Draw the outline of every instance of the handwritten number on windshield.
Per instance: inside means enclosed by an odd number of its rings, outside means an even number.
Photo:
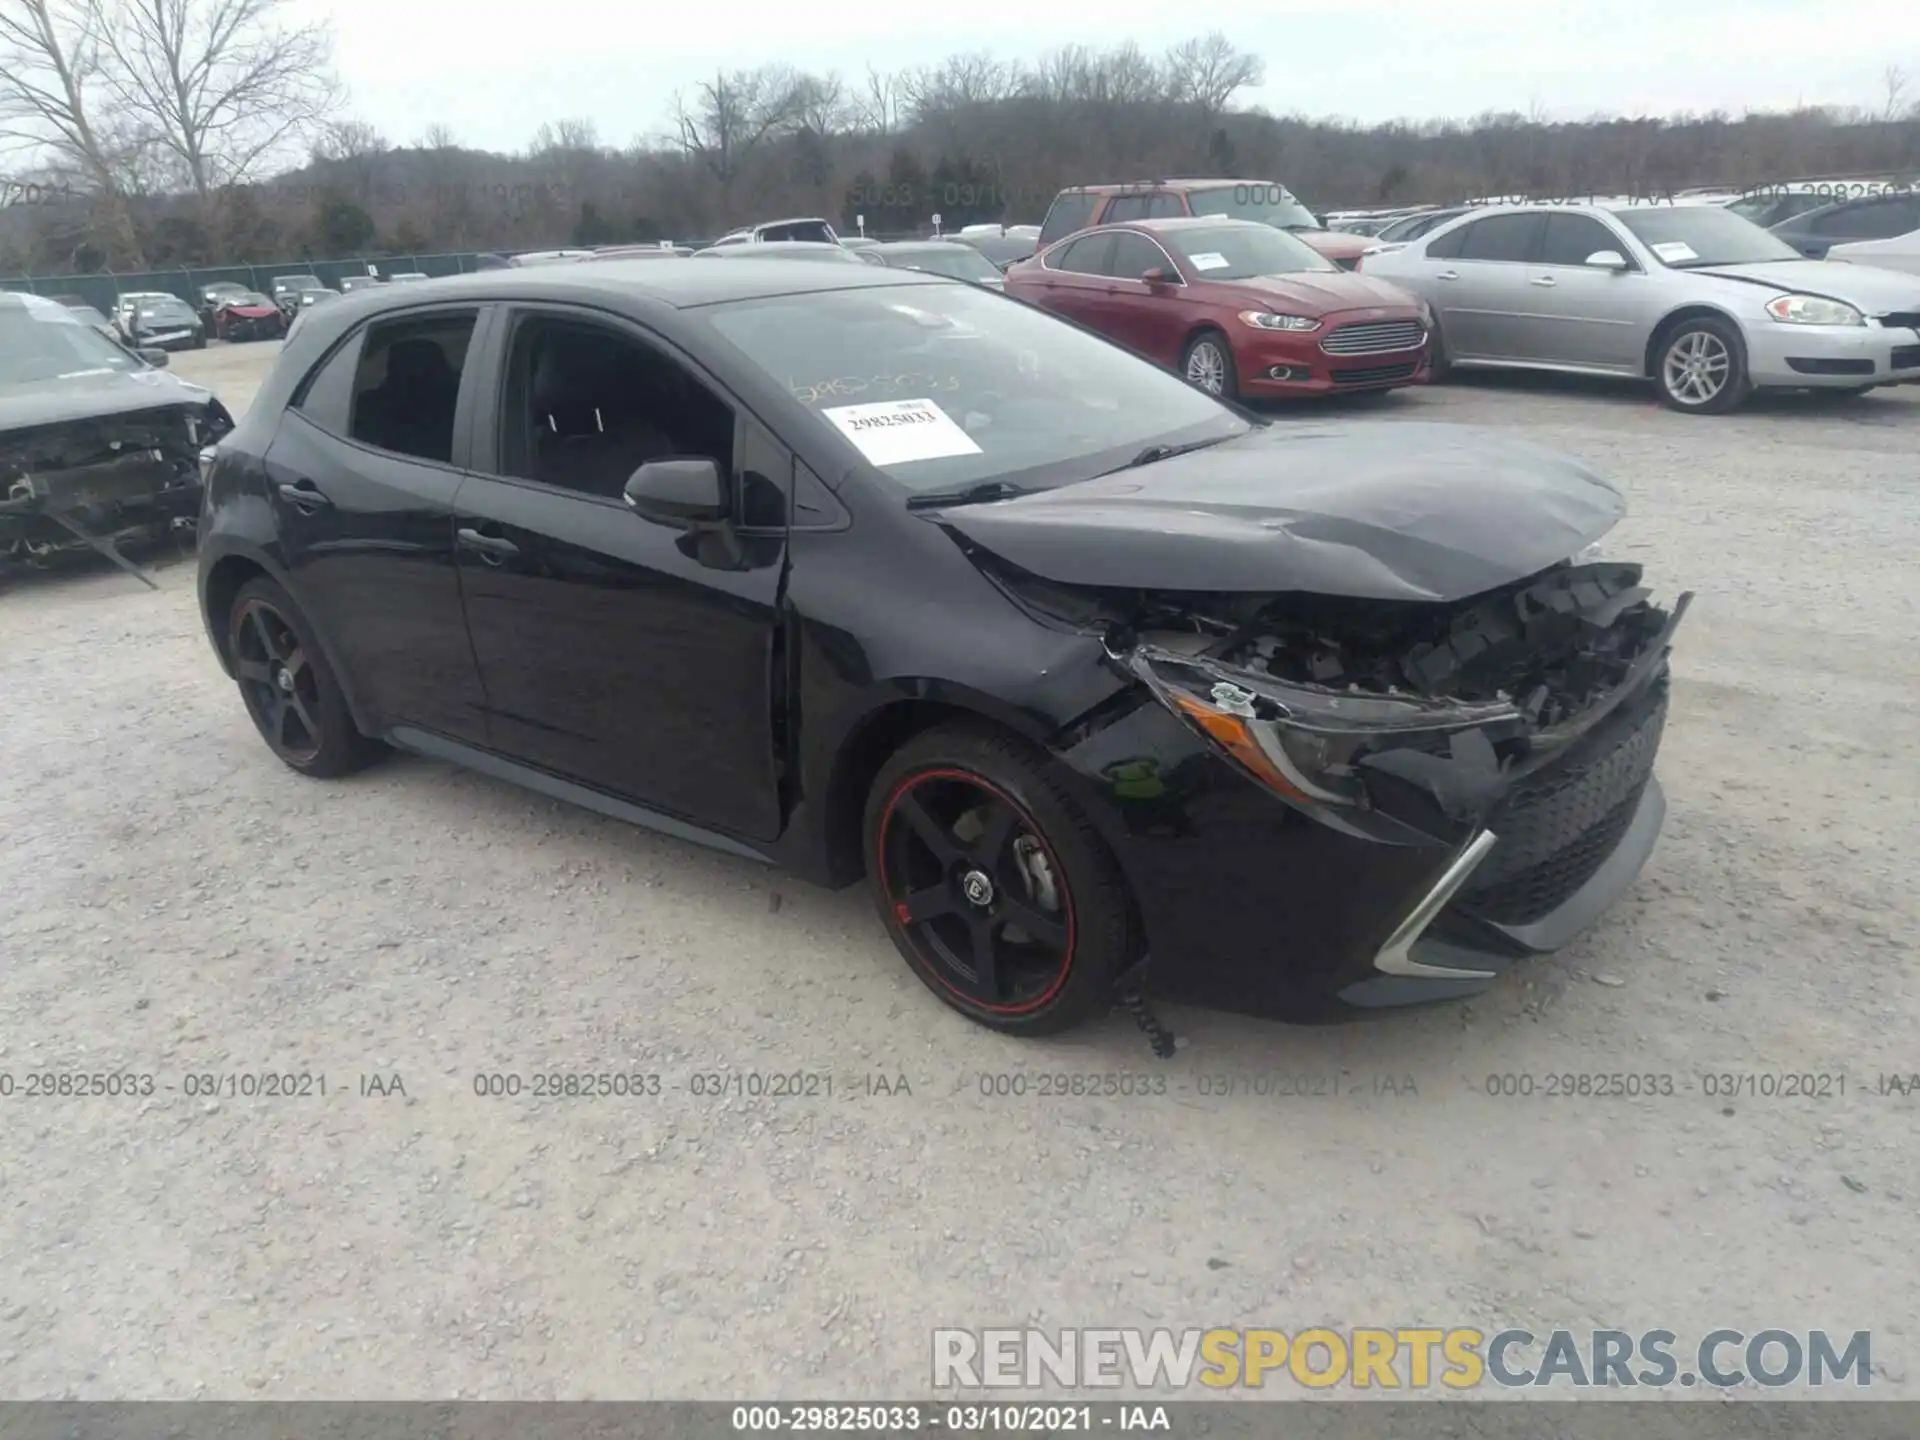
[[[940,376],[927,372],[905,372],[864,377],[838,377],[806,385],[794,384],[789,387],[795,398],[805,404],[818,404],[824,401],[866,395],[925,394],[954,391],[960,388],[959,376]]]

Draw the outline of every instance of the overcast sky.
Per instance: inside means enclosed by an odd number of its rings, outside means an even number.
[[[1889,64],[1912,74],[1907,100],[1920,100],[1920,0],[1339,0],[1249,0],[1220,10],[1135,0],[1082,4],[841,4],[807,0],[541,0],[493,9],[462,0],[298,0],[335,23],[338,67],[352,91],[355,112],[399,144],[444,121],[462,143],[500,150],[522,149],[543,120],[591,118],[608,144],[662,131],[676,89],[713,70],[777,62],[859,78],[869,63],[887,71],[936,61],[951,52],[988,50],[1002,58],[1030,58],[1060,45],[1132,39],[1150,52],[1215,27],[1267,62],[1267,84],[1242,98],[1276,112],[1347,117],[1364,122],[1538,108],[1554,118],[1789,107],[1797,103],[1881,106]]]

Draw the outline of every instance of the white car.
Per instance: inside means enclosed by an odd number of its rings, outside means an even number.
[[[1833,245],[1827,252],[1827,260],[1842,261],[1920,276],[1920,229],[1901,235],[1883,239],[1855,241]]]

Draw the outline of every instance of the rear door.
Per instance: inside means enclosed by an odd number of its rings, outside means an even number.
[[[1536,298],[1529,280],[1529,262],[1536,257],[1548,214],[1543,210],[1489,216],[1466,226],[1451,260],[1441,261],[1432,273],[1434,299],[1449,356],[1462,360],[1510,361],[1525,359],[1535,343],[1528,338]]]
[[[751,840],[771,840],[781,828],[774,716],[778,608],[783,586],[793,456],[687,357],[636,325],[587,309],[529,304],[505,311],[487,362],[491,377],[475,432],[473,474],[460,494],[455,538],[469,634],[488,697],[491,747],[517,760],[685,820]],[[734,544],[652,524],[633,513],[621,498],[626,478],[645,461],[673,455],[711,456],[733,483]]]
[[[1032,288],[1024,298],[1070,320],[1098,327],[1098,314],[1106,297],[1108,257],[1114,253],[1114,232],[1097,230],[1049,255],[1034,269],[1026,283]]]
[[[454,565],[452,502],[462,483],[463,428],[476,406],[477,378],[466,362],[488,313],[469,305],[416,310],[354,330],[301,382],[266,454],[269,494],[285,559],[303,607],[333,649],[370,726],[382,731],[405,723],[477,743],[485,738],[484,699],[470,646]]]
[[[1546,215],[1537,263],[1529,267],[1531,321],[1515,331],[1520,359],[1633,374],[1641,374],[1654,303],[1646,273],[1632,258],[1632,248],[1598,219],[1584,215],[1553,211]],[[1618,271],[1586,265],[1587,256],[1610,249],[1628,260],[1629,270]]]

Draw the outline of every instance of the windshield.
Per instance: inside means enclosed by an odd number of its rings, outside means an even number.
[[[1155,236],[1175,251],[1200,280],[1227,281],[1290,273],[1338,271],[1338,267],[1289,233],[1264,226],[1251,224],[1234,224],[1211,227],[1157,231]]]
[[[850,464],[857,454],[915,491],[951,489],[994,479],[1024,486],[1067,483],[1117,468],[1147,446],[1225,439],[1246,432],[1248,422],[1184,380],[1104,340],[990,291],[967,285],[880,285],[874,287],[730,303],[704,311],[708,323],[742,358],[786,388],[843,445]]]
[[[140,320],[162,321],[172,323],[189,321],[194,318],[193,312],[181,302],[156,301],[141,304],[136,311]]]
[[[901,267],[968,281],[999,280],[1001,275],[997,267],[981,253],[968,246],[956,245],[949,247],[920,249],[895,252],[887,257],[891,263]]]
[[[1799,252],[1757,225],[1723,207],[1646,207],[1611,212],[1666,266],[1680,270],[1704,266],[1802,260]]]
[[[1193,215],[1218,216],[1258,222],[1282,229],[1317,230],[1324,228],[1310,210],[1280,184],[1265,182],[1243,182],[1231,185],[1192,191],[1188,194],[1189,209]]]
[[[77,313],[57,306],[0,309],[0,385],[25,384],[109,372],[129,372],[144,368],[139,360],[75,317]]]
[[[298,290],[323,288],[318,278],[314,276],[284,276],[275,278],[274,283],[275,290]]]

